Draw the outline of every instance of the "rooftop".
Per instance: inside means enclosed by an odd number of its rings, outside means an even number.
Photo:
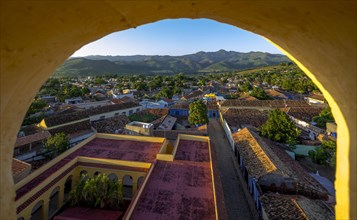
[[[32,143],[37,141],[41,141],[46,139],[52,135],[47,131],[41,131],[36,133],[22,137],[17,138],[15,145],[15,147],[17,147]]]
[[[322,201],[316,200],[312,200],[302,196],[296,196],[276,194],[268,193],[261,196],[261,200],[264,210],[267,215],[268,219],[275,219],[298,220],[306,220],[310,219],[321,220],[330,220],[334,219],[334,215],[331,211]]]
[[[269,96],[280,99],[285,99],[289,98],[285,95],[284,94],[272,89],[268,89],[264,91],[269,95]]]
[[[222,112],[223,117],[227,122],[229,126],[239,127],[243,127],[248,124],[253,126],[257,128],[261,127],[267,120],[268,118],[268,111],[262,111],[255,109],[238,109],[230,108],[227,110]]]
[[[291,173],[278,157],[274,153],[255,133],[251,132],[248,128],[245,128],[240,131],[233,134],[233,138],[236,146],[242,157],[244,161],[244,164],[250,175],[258,179],[263,176],[270,173],[274,173],[282,175],[282,176],[291,175]]]
[[[21,161],[17,159],[13,158],[12,167],[12,172],[13,176],[15,176],[30,168],[31,170],[31,164],[29,164],[25,162]]]
[[[171,162],[161,161],[157,161],[143,192],[140,197],[137,205],[130,219],[145,219],[149,220],[153,219],[216,219],[212,179],[210,165],[209,163],[197,163],[189,161],[175,161]]]
[[[145,142],[129,140],[106,139],[97,137],[92,140],[67,156],[63,158],[27,183],[16,191],[16,200],[18,199],[56,172],[59,169],[74,159],[79,156],[83,156],[87,157],[109,159],[122,160],[133,161],[146,162],[153,163],[156,159],[156,155],[159,151],[162,145],[162,142]]]
[[[216,213],[213,186],[212,170],[210,165],[209,146],[207,142],[188,140],[180,140],[177,146],[177,151],[174,161],[157,161],[134,210],[131,219],[216,219]]]
[[[294,107],[308,107],[310,106],[307,101],[303,100],[250,100],[252,101],[244,100],[226,100],[220,105],[223,107],[264,107],[275,108]]]
[[[95,115],[101,114],[114,111],[137,107],[141,107],[139,105],[133,102],[126,102],[128,103],[116,104],[108,105],[86,110],[73,112],[72,113],[64,114],[59,114],[45,118],[44,120],[46,124],[47,127],[51,127],[67,123],[76,121],[87,118],[90,116]]]
[[[173,117],[174,116],[167,115],[160,125],[157,128],[157,129],[162,130],[172,130],[172,129],[176,122],[177,118]]]
[[[209,162],[210,160],[209,154],[208,143],[204,142],[185,140],[180,140],[177,149],[175,156],[175,160],[184,160],[196,162]]]
[[[289,107],[287,108],[281,108],[281,110],[285,112],[289,115],[297,119],[307,122],[311,122],[313,117],[316,116],[320,115],[319,114],[323,109],[324,108],[316,107]]]

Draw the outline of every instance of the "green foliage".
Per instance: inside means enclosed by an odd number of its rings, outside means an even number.
[[[38,116],[25,117],[25,119],[24,119],[22,124],[23,126],[27,125],[36,124],[40,123],[44,117],[44,116],[45,115],[41,114]]]
[[[300,134],[301,131],[297,129],[294,123],[288,116],[288,115],[278,109],[277,109],[275,110],[274,110],[269,113],[269,117],[265,124],[263,124],[260,130],[261,131],[261,135],[270,139],[274,141],[285,143],[289,143],[290,145],[294,145],[297,138]]]
[[[311,150],[308,153],[313,162],[322,165],[330,165],[331,167],[335,167],[336,165],[336,143],[333,141],[329,140],[322,143],[320,147],[315,150],[317,151]]]
[[[319,115],[314,117],[313,117],[312,121],[318,123],[316,124],[318,127],[325,128],[326,128],[326,122],[334,122],[334,119],[331,110],[331,109],[329,106],[327,107],[321,111]]]
[[[55,71],[55,76],[85,76],[108,75],[108,73],[117,74],[127,74],[140,73],[145,74],[149,73],[154,74],[162,73],[167,74],[183,73],[190,74],[202,72],[224,72],[255,68],[270,65],[276,65],[282,62],[290,61],[286,56],[277,54],[270,54],[259,52],[242,53],[222,50],[216,52],[202,52],[181,56],[96,56],[92,56],[84,58],[75,58],[69,59]]]
[[[157,115],[151,114],[150,113],[144,114],[140,113],[137,113],[133,114],[129,116],[128,117],[130,121],[136,121],[148,123],[153,121],[159,118]]]
[[[336,142],[331,140],[327,140],[329,141],[324,141],[321,145],[324,149],[334,151],[336,151]]]
[[[82,206],[91,208],[95,208],[116,209],[121,208],[121,204],[123,203],[123,192],[122,185],[121,181],[116,181],[110,180],[106,174],[100,174],[90,179],[87,174],[83,174],[74,188],[69,195],[69,201],[71,206]]]
[[[239,95],[235,93],[231,93],[227,95],[224,97],[227,99],[236,99],[240,96]]]
[[[203,102],[202,100],[197,100],[199,101],[194,102],[189,105],[189,115],[188,119],[189,123],[196,125],[199,125],[208,123],[208,118],[207,107]]]
[[[156,98],[159,99],[165,97],[165,98],[169,98],[171,99],[173,95],[173,90],[168,87],[162,87],[160,92],[156,95]]]
[[[260,100],[267,100],[272,99],[265,93],[264,89],[256,87],[255,86],[250,94],[252,96]]]
[[[47,104],[44,100],[38,99],[34,101],[33,101],[29,108],[27,112],[27,115],[30,115],[38,112],[44,110],[44,109],[47,105]]]
[[[317,151],[311,150],[308,153],[308,154],[310,158],[311,158],[313,162],[318,164],[323,165],[327,164],[327,159],[328,159],[330,155],[321,147],[320,147],[315,150]]]
[[[108,82],[106,80],[100,77],[96,77],[94,81],[95,84],[98,85],[106,84]]]
[[[244,92],[248,92],[253,89],[253,88],[250,83],[251,82],[248,81],[244,82],[245,83],[241,86],[241,90]]]
[[[69,148],[69,140],[66,134],[62,132],[55,134],[55,135],[48,138],[45,143],[45,148],[48,150],[46,151],[53,152],[48,156],[53,157],[65,151]]]

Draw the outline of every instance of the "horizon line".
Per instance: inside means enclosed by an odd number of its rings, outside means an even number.
[[[212,53],[222,51],[228,52],[245,53],[252,53],[257,52],[270,54],[277,55],[282,55],[287,56],[283,53],[272,53],[264,51],[255,51],[243,52],[230,50],[220,49],[221,50],[213,51],[198,51],[194,53],[185,54],[179,55],[172,55],[164,54],[166,55],[152,54],[142,54],[124,55],[112,55],[108,54],[108,55],[95,54],[83,56],[71,56],[68,58],[81,58],[91,56],[109,56],[113,57],[118,56],[183,56],[195,54],[202,52],[207,53]]]

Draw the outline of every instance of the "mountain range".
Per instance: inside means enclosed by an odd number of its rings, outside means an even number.
[[[231,51],[220,50],[216,52],[200,52],[193,54],[178,56],[141,55],[125,56],[108,56],[94,55],[83,57],[74,57],[69,59],[55,71],[54,76],[70,76],[74,77],[79,76],[92,76],[108,74],[167,74],[184,73],[188,74],[207,73],[218,73],[243,70],[265,66],[276,65],[283,62],[291,62],[285,55],[277,54],[273,54],[262,52],[252,52],[244,53]]]

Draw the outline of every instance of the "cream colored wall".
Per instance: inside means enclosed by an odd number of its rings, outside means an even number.
[[[336,210],[338,219],[356,218],[356,142],[356,58],[356,1],[296,1],[237,1],[233,0],[219,1],[190,0],[186,1],[120,1],[108,0],[63,2],[51,0],[47,1],[1,1],[1,61],[0,65],[1,79],[1,134],[0,163],[1,167],[0,206],[0,218],[15,218],[14,187],[10,170],[13,147],[22,119],[34,96],[42,84],[53,72],[61,64],[75,51],[86,44],[113,32],[168,18],[208,18],[236,26],[261,35],[275,43],[307,73],[323,92],[331,107],[338,125],[338,140],[336,188],[337,202]]]
[[[109,118],[114,117],[117,112],[119,114],[117,115],[122,115],[123,112],[125,112],[125,115],[129,116],[129,111],[132,111],[132,114],[136,113],[136,110],[139,109],[140,109],[139,111],[143,110],[142,109],[142,107],[140,106],[136,107],[135,107],[121,110],[109,112],[101,114],[90,116],[90,121],[93,121],[100,120],[100,117],[105,116],[105,119]]]

